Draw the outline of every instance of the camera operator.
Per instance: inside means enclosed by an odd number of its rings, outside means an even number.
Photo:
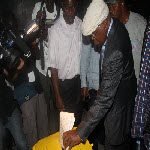
[[[14,55],[13,50],[14,50],[12,47],[11,51],[12,49],[11,53],[10,53],[5,52],[8,50],[8,52],[10,51],[5,47],[4,49],[2,42],[0,46],[1,56],[4,56],[0,58],[0,150],[4,150],[5,144],[6,144],[4,139],[5,135],[5,128],[8,128],[14,139],[17,149],[18,150],[28,150],[29,148],[23,131],[23,127],[21,113],[19,109],[18,108],[17,101],[14,99],[13,92],[12,88],[6,84],[6,80],[10,74],[16,70],[20,70],[24,65],[24,61],[20,58],[19,60],[19,57]],[[8,11],[3,14],[1,19],[2,23],[3,21],[11,26],[15,33],[17,30],[17,25],[16,20],[14,16],[11,12]],[[11,54],[7,56],[7,60],[11,60],[8,64],[15,65],[14,71],[10,72],[8,70],[9,67],[5,64],[7,64],[5,61],[5,53],[9,54]],[[8,41],[7,35],[4,31],[3,29],[3,25],[1,23],[0,33],[0,35],[2,39],[5,35],[4,40]],[[5,49],[4,54],[2,51]],[[1,42],[3,41],[1,38]]]
[[[36,42],[40,50],[40,52],[43,51],[43,59],[42,61],[41,56],[39,60],[36,60],[36,68],[37,68],[39,72],[40,80],[43,90],[48,109],[48,114],[50,114],[50,108],[52,108],[54,96],[52,87],[51,76],[50,70],[48,68],[46,64],[47,64],[48,60],[48,39],[47,41],[48,33],[48,28],[47,23],[44,27],[45,20],[43,24],[42,20],[45,16],[46,18],[46,20],[50,19],[53,23],[61,14],[62,16],[62,11],[59,7],[54,0],[43,0],[43,1],[36,3],[32,14],[32,20],[35,19],[39,20],[40,24],[39,23],[40,28],[40,32],[38,40],[36,38]],[[54,125],[53,128],[57,128],[55,131],[55,129],[53,130],[50,124],[53,122],[53,123],[56,121],[52,121],[52,118],[51,121],[49,125],[50,132],[52,132],[49,134],[56,132],[58,129],[58,125]],[[41,62],[43,61],[44,63],[44,67],[42,68]],[[43,44],[40,43],[40,40],[43,39]],[[49,119],[50,121],[50,116]],[[56,116],[55,118],[57,118]]]
[[[29,148],[32,148],[38,141],[39,140],[48,136],[48,123],[47,110],[47,106],[45,102],[44,95],[41,89],[41,87],[39,81],[38,73],[37,69],[36,69],[33,61],[32,56],[30,58],[26,59],[24,59],[24,65],[21,69],[16,72],[13,78],[14,92],[14,96],[17,100],[20,106],[21,111],[22,113],[24,130],[25,136],[29,145]]]
[[[5,143],[4,138],[5,132],[5,128],[8,128],[12,135],[15,141],[15,142],[17,149],[18,150],[28,150],[28,147],[27,142],[24,135],[23,131],[23,127],[21,118],[21,114],[17,107],[17,104],[15,100],[14,101],[13,93],[12,89],[8,86],[7,85],[5,81],[5,77],[4,73],[7,74],[9,73],[7,71],[2,69],[2,63],[0,60],[0,150],[4,150]],[[22,64],[22,62],[18,67],[18,69],[21,68]]]
[[[24,39],[19,39],[19,40],[21,44],[18,44],[18,41],[14,40],[15,42],[10,46],[6,47],[7,43],[11,43],[12,39],[10,40],[6,40],[6,38],[7,37],[12,36],[9,34],[11,30],[15,35],[16,34],[18,33],[17,28],[16,26],[16,33],[12,30],[12,27],[17,25],[16,23],[12,24],[11,24],[10,20],[6,19],[7,20],[4,19],[0,22],[2,22],[4,28],[2,32],[2,35],[0,39],[1,43],[2,43],[0,48],[3,50],[4,48],[4,55],[8,51],[10,51],[10,53],[17,51],[19,52],[19,58],[13,60],[17,60],[18,61],[14,63],[12,63],[16,65],[10,70],[7,71],[5,68],[5,73],[9,81],[14,87],[14,92],[13,90],[14,97],[17,101],[20,107],[22,114],[23,123],[23,127],[24,133],[28,143],[29,148],[31,149],[33,145],[37,143],[37,141],[47,136],[48,136],[48,123],[47,110],[47,106],[45,103],[44,95],[42,92],[39,81],[37,73],[37,68],[36,70],[34,60],[32,54],[30,57],[26,57],[24,50],[20,48],[25,47],[26,47],[26,43],[22,40]],[[9,29],[4,27],[5,26],[10,26],[10,28]],[[8,36],[4,37],[3,33],[7,35]],[[11,59],[11,54],[10,57],[10,61],[7,62],[12,62]],[[5,18],[8,18],[6,13]],[[27,49],[30,50],[29,46]],[[21,45],[22,47],[18,47]],[[14,49],[11,47],[15,47]],[[4,57],[4,61],[6,57]]]

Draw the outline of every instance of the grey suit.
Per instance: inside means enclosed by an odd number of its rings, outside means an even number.
[[[78,125],[77,131],[82,140],[85,141],[90,134],[94,129],[102,118],[104,117],[105,132],[105,136],[107,141],[110,145],[119,145],[125,142],[130,136],[130,131],[132,120],[134,104],[134,100],[136,93],[136,79],[135,75],[131,44],[128,33],[124,25],[118,20],[113,18],[113,24],[109,33],[105,49],[103,64],[102,68],[102,80],[100,84],[100,89],[99,94],[101,95],[97,97],[94,103],[79,126]]]

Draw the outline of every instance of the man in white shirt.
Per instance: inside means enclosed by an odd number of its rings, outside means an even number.
[[[58,130],[58,126],[59,125],[54,125],[54,120],[53,121],[51,117],[50,119],[50,112],[53,112],[49,109],[52,109],[53,105],[54,93],[52,89],[51,77],[51,73],[47,66],[48,60],[48,43],[47,39],[48,33],[46,30],[46,35],[44,41],[43,39],[43,44],[44,62],[44,70],[42,67],[41,62],[41,58],[38,60],[36,60],[36,68],[38,69],[39,73],[40,80],[43,90],[48,109],[49,124],[50,134],[53,133],[54,133]],[[45,8],[46,14],[46,20],[50,19],[55,21],[59,16],[61,12],[62,15],[62,10],[60,13],[60,8],[55,5],[54,0],[44,0],[40,2],[38,2],[36,3],[34,8],[33,11],[32,16],[32,20],[42,18],[43,16],[43,11]],[[53,124],[52,126],[54,127],[55,126],[55,129],[52,129],[51,124]],[[38,43],[38,46],[40,50],[40,43]],[[37,40],[36,38],[36,43],[39,42],[38,38]],[[57,118],[56,116],[55,118]]]
[[[76,0],[63,0],[62,3],[63,16],[60,16],[60,17],[55,23],[49,31],[48,34],[48,58],[49,64],[48,64],[51,69],[51,76],[56,98],[56,106],[59,111],[63,111],[64,110],[68,112],[72,112],[75,113],[75,119],[76,117],[75,125],[76,125],[80,122],[82,109],[80,94],[80,87],[81,89],[80,82],[80,55],[82,47],[82,41],[81,24],[81,20],[76,16],[75,15],[77,7],[77,3]]]

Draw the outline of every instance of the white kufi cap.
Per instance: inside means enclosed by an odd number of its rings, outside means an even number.
[[[99,25],[106,19],[109,13],[109,9],[106,3],[102,0],[93,0],[90,5],[87,9],[87,11],[84,17],[82,25],[82,32],[84,36],[87,36],[91,34],[95,31],[98,26]]]

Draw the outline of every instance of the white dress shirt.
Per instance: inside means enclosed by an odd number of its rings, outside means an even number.
[[[82,21],[77,17],[75,17],[74,22],[74,23],[70,25],[66,24],[65,20],[64,20],[63,16],[59,16],[61,17],[59,18],[48,32],[48,62],[50,62],[46,65],[49,67],[56,68],[58,71],[58,78],[63,80],[66,79],[72,79],[75,75],[80,74],[80,61],[82,45],[82,38],[81,25]]]

